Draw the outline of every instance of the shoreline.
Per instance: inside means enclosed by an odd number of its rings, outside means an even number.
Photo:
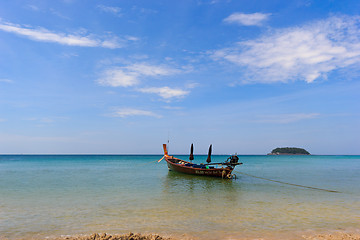
[[[41,237],[37,236],[29,237],[31,236],[25,236],[18,238],[9,238],[0,236],[0,240],[22,239],[41,240],[204,240],[209,238],[191,236],[185,233],[181,236],[169,235],[161,235],[154,233],[149,234],[133,233],[131,232],[126,234],[116,234],[102,233],[84,234],[66,235]],[[264,234],[260,234],[257,236],[246,236],[246,234],[243,236],[238,236],[242,234],[235,236],[224,236],[220,238],[214,238],[214,239],[249,240],[360,240],[360,230],[348,231],[338,230],[323,232],[324,231],[315,232],[311,231],[307,232],[293,232],[293,234],[289,233],[273,233],[265,237]]]
[[[145,234],[133,233],[131,232],[127,234],[117,234],[95,233],[90,235],[76,236],[69,236],[53,239],[56,240],[186,240],[199,240],[203,238],[201,238],[188,236],[178,237],[161,236],[157,234]],[[283,237],[276,236],[276,234],[272,237],[234,237],[225,237],[222,239],[241,240],[281,240],[279,239],[294,240],[300,239],[307,240],[360,240],[360,233],[357,232],[334,231],[330,233],[311,233],[304,234],[300,236],[289,236]]]

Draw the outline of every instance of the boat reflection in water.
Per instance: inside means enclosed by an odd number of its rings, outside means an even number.
[[[171,197],[172,193],[176,198],[178,194],[183,194],[187,196],[187,198],[201,195],[201,198],[208,198],[212,201],[217,200],[217,198],[221,198],[222,200],[226,200],[226,204],[236,205],[238,200],[239,192],[237,191],[241,191],[241,186],[238,182],[228,181],[224,181],[218,178],[211,178],[204,176],[195,176],[187,174],[179,173],[170,170],[164,179],[162,192],[170,197]]]
[[[166,217],[166,221],[162,223],[165,228],[170,230],[176,236],[180,236],[185,239],[187,237],[180,234],[185,234],[190,238],[199,237],[199,239],[218,239],[222,236],[232,234],[235,229],[233,227],[233,213],[234,209],[239,209],[243,208],[241,186],[240,181],[225,181],[220,178],[211,178],[204,176],[197,176],[171,171],[169,171],[167,175],[163,177],[161,192],[159,198],[159,202],[163,210],[167,209]],[[216,228],[216,233],[213,232]],[[214,234],[217,236],[212,236]]]

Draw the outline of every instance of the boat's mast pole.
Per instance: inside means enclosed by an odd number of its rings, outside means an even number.
[[[168,130],[168,136],[167,145],[167,149],[169,153],[169,141],[170,143],[169,139],[169,136],[170,134]]]

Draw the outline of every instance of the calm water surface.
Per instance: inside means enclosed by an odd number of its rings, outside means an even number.
[[[295,238],[307,233],[339,230],[360,231],[360,156],[239,156],[244,165],[237,167],[238,180],[225,180],[213,178],[191,176],[167,171],[166,162],[156,163],[163,156],[85,155],[66,156],[62,155],[31,155],[7,156],[1,155],[0,160],[0,237],[9,239],[58,237],[62,235],[90,234],[95,232],[122,233],[132,232],[153,233],[181,238],[204,239],[264,238],[283,239]],[[239,172],[291,183],[339,191],[341,193],[334,193],[291,186],[263,180],[240,174]],[[213,161],[224,161],[228,156],[214,156]],[[206,156],[196,156],[195,162],[205,162]],[[187,159],[186,155],[177,157]]]

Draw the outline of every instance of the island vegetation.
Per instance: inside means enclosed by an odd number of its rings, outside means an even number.
[[[267,154],[270,155],[310,155],[310,153],[304,149],[303,148],[291,147],[283,147],[281,148],[277,148],[273,149],[271,153]]]

